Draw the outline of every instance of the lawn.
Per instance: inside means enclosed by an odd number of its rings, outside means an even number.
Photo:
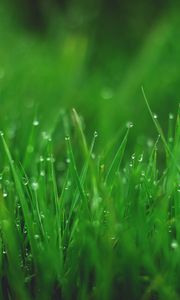
[[[116,1],[112,6],[107,1],[87,2],[87,7],[80,1],[69,1],[66,8],[61,9],[48,1],[42,7],[43,13],[29,20],[29,12],[20,1],[15,5],[5,0],[0,4],[0,171],[0,299],[5,300],[68,300],[72,299],[83,300],[176,300],[180,299],[179,277],[180,271],[180,117],[179,102],[180,54],[178,2],[170,5],[167,1],[162,5],[149,1],[145,4],[139,0],[137,6]]]

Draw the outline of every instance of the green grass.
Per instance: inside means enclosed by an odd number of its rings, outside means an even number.
[[[147,103],[150,113],[157,131],[157,141],[146,140],[143,146],[135,144],[130,158],[127,153],[128,139],[133,130],[133,125],[128,123],[120,134],[102,147],[98,147],[98,140],[102,138],[96,132],[92,133],[92,141],[87,141],[82,120],[74,109],[71,116],[63,111],[55,121],[46,133],[38,120],[34,119],[26,139],[27,143],[18,151],[6,134],[1,133],[1,151],[0,234],[0,299],[18,300],[43,299],[81,299],[164,300],[174,300],[180,297],[179,281],[180,269],[180,156],[180,136],[179,111],[177,117],[169,116],[169,129],[166,137],[152,113],[143,90],[143,94]]]

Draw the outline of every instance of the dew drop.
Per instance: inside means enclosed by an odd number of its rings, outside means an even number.
[[[171,120],[174,119],[174,116],[171,112],[169,115],[169,119]]]
[[[43,156],[40,156],[39,161],[41,162],[45,161],[44,160]]]
[[[135,158],[135,153],[133,153],[131,157],[133,161]]]
[[[145,171],[142,171],[141,173],[141,177],[142,175],[144,178],[145,174]]]
[[[46,158],[47,161],[53,163],[55,162],[55,160],[53,156],[50,156]]]
[[[168,139],[169,143],[173,143],[173,137],[171,137]]]
[[[28,145],[27,150],[28,153],[33,153],[34,149],[35,148],[31,145]]]
[[[46,140],[48,140],[50,137],[49,133],[48,133],[45,131],[44,130],[41,134],[43,139]]]
[[[70,158],[66,158],[66,163],[69,164],[70,164],[71,161]]]
[[[45,217],[46,216],[42,213],[44,212],[41,212],[40,215],[43,220]]]
[[[141,154],[138,159],[138,162],[142,162],[143,160],[143,154]]]
[[[29,182],[27,177],[23,177],[23,183],[25,186],[28,185],[28,181]]]
[[[129,122],[126,123],[126,127],[129,129],[133,127],[135,125],[133,123],[129,121]]]
[[[153,147],[154,142],[153,141],[152,139],[148,139],[147,141],[147,145],[149,148]]]
[[[45,171],[43,170],[40,171],[40,176],[44,177],[45,175]]]
[[[92,152],[91,156],[93,160],[95,159],[96,155],[93,153]]]
[[[177,246],[179,246],[177,241],[175,240],[174,239],[171,243],[171,248],[175,250],[179,247]]]
[[[38,120],[34,120],[33,122],[33,126],[35,126],[35,127],[39,125],[39,121]]]
[[[39,186],[38,182],[34,182],[36,181],[32,182],[32,186],[31,184],[33,190],[36,191],[38,190]]]
[[[159,118],[158,117],[157,114],[154,114],[153,117],[155,119]]]
[[[67,135],[65,138],[65,141],[69,141],[70,139],[69,135],[68,137]]]
[[[94,138],[97,138],[98,136],[98,134],[96,130],[94,133]]]
[[[5,199],[8,195],[6,191],[3,192],[3,196]]]

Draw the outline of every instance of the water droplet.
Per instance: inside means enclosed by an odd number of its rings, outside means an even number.
[[[153,117],[155,119],[159,118],[158,117],[157,114],[154,114]]]
[[[45,175],[45,171],[43,170],[40,171],[40,176],[44,177]]]
[[[129,122],[126,123],[126,127],[129,129],[133,127],[135,125],[133,123],[129,121]]]
[[[135,153],[133,153],[131,157],[133,161],[135,158]]]
[[[133,167],[133,163],[132,162],[128,165],[131,167]]]
[[[174,250],[178,248],[178,246],[179,246],[177,241],[175,240],[174,239],[171,243],[171,248],[175,249]]]
[[[33,122],[33,126],[38,126],[39,125],[39,121],[38,120],[34,120]]]
[[[3,196],[5,199],[8,195],[6,191],[3,191]]]
[[[145,171],[142,171],[141,173],[141,177],[142,175],[144,178],[145,174]]]
[[[97,138],[98,136],[98,134],[96,130],[94,133],[94,138]]]
[[[53,163],[55,162],[55,160],[53,156],[52,155],[48,157],[47,156],[46,161]]]
[[[66,158],[66,163],[69,164],[70,164],[71,161],[70,158]]]
[[[149,148],[153,147],[154,142],[153,141],[152,139],[148,139],[147,141],[147,145]]]
[[[1,130],[0,132],[0,136],[4,136],[4,134]]]
[[[174,141],[173,137],[169,137],[168,141],[170,142],[168,143],[173,143],[173,139]]]
[[[38,182],[34,182],[36,181],[32,182],[32,186],[31,184],[33,190],[36,191],[38,190],[39,186]]]
[[[33,153],[34,149],[35,148],[31,145],[28,145],[27,150],[28,153]]]
[[[91,156],[93,160],[94,160],[96,156],[94,155],[96,154],[92,153]]]
[[[138,159],[138,162],[142,162],[143,160],[143,154],[141,154]]]
[[[67,135],[65,138],[65,141],[69,141],[70,139],[69,135],[68,137]]]
[[[44,160],[43,156],[40,156],[39,161],[41,162],[45,161]]]
[[[40,215],[43,220],[45,217],[46,216],[42,213],[44,212],[41,212]]]
[[[23,177],[23,183],[25,186],[28,185],[29,180],[28,179],[27,177]]]
[[[39,235],[37,234],[35,234],[34,237],[35,240],[38,240],[39,239]]]
[[[43,139],[46,140],[50,139],[50,137],[49,133],[48,133],[45,131],[44,130],[41,134]]]
[[[171,120],[174,119],[174,116],[171,112],[169,115],[169,119]]]

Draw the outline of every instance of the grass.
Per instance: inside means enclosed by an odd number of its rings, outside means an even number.
[[[91,142],[87,141],[82,120],[74,109],[71,117],[63,111],[47,133],[41,128],[41,124],[36,118],[32,123],[26,146],[18,152],[5,135],[1,133],[1,159],[0,228],[0,299],[18,300],[43,299],[82,299],[163,300],[175,300],[180,298],[179,280],[180,270],[180,179],[179,168],[180,136],[179,111],[176,118],[169,115],[169,130],[166,138],[152,113],[143,89],[143,94],[157,131],[157,138],[155,142],[149,141],[142,147],[136,144],[130,158],[126,153],[128,137],[133,129],[133,124],[128,123],[119,136],[99,150],[97,141],[102,138],[94,131]]]

